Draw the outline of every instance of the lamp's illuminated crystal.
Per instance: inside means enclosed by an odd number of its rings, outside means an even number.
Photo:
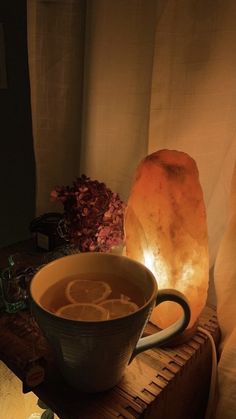
[[[207,227],[205,209],[202,191],[199,181],[198,171],[195,161],[185,153],[171,150],[161,150],[146,157],[138,167],[135,179],[128,202],[125,217],[126,255],[145,264],[154,274],[157,280],[159,289],[168,288],[179,290],[187,297],[191,308],[191,319],[189,327],[194,324],[205,304],[207,295],[208,283],[208,246]],[[180,316],[181,308],[172,302],[164,302],[152,312],[151,321],[162,328],[166,327]]]

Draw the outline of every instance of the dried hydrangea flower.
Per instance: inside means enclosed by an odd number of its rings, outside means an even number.
[[[108,252],[114,247],[122,246],[124,238],[123,223],[125,205],[121,200],[118,194],[114,193],[102,183],[83,175],[74,181],[72,186],[65,186],[57,187],[51,193],[51,200],[62,202],[64,209],[64,227],[69,242],[77,246],[81,252],[90,251],[95,251]]]

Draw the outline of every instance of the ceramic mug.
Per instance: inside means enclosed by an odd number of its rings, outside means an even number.
[[[70,255],[60,258],[42,267],[33,277],[30,288],[32,304],[32,310],[39,326],[50,343],[55,353],[58,365],[66,381],[76,389],[86,392],[96,392],[106,390],[116,385],[121,379],[127,366],[137,354],[148,349],[162,345],[166,343],[185,329],[189,323],[190,315],[190,308],[184,296],[179,292],[172,290],[158,290],[158,286],[154,276],[144,265],[125,256],[93,252]],[[126,281],[138,287],[144,298],[144,304],[134,312],[125,316],[101,321],[81,321],[66,319],[52,313],[47,306],[42,304],[42,296],[48,288],[64,278],[78,274],[87,274],[95,273],[100,277],[115,274],[122,278],[122,281]],[[183,309],[183,315],[177,322],[165,329],[146,337],[141,337],[152,310],[155,306],[166,300],[173,301],[181,305]]]

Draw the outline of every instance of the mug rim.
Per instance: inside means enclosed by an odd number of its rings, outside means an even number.
[[[39,309],[53,317],[63,321],[67,321],[71,324],[95,325],[102,324],[106,324],[112,322],[116,322],[120,321],[125,318],[129,318],[136,315],[140,312],[146,309],[150,304],[150,302],[156,298],[158,294],[158,286],[157,281],[154,275],[149,268],[140,262],[133,259],[125,255],[119,255],[107,253],[97,252],[83,252],[75,254],[66,255],[56,259],[48,263],[38,270],[32,279],[29,288],[31,300]],[[44,307],[37,301],[33,298],[32,287],[33,289],[33,284],[39,275],[44,269],[57,263],[58,262],[67,258],[74,258],[84,255],[95,255],[99,257],[109,257],[119,259],[120,257],[129,259],[128,260],[132,263],[140,267],[144,270],[146,270],[153,284],[153,289],[151,294],[147,301],[143,305],[133,312],[126,315],[120,316],[116,318],[103,320],[77,320],[65,318],[57,315]]]

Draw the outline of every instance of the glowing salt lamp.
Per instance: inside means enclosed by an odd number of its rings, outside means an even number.
[[[206,216],[202,190],[199,181],[198,169],[194,160],[184,152],[169,150],[160,150],[144,158],[138,166],[130,196],[128,200],[124,223],[125,231],[126,255],[146,265],[154,274],[157,280],[159,289],[168,288],[175,289],[182,292],[188,299],[191,309],[191,318],[188,328],[192,327],[195,323],[206,302],[208,285],[208,241]],[[180,314],[181,307],[172,302],[165,302],[153,310],[150,321],[159,327],[164,328],[176,321]]]

